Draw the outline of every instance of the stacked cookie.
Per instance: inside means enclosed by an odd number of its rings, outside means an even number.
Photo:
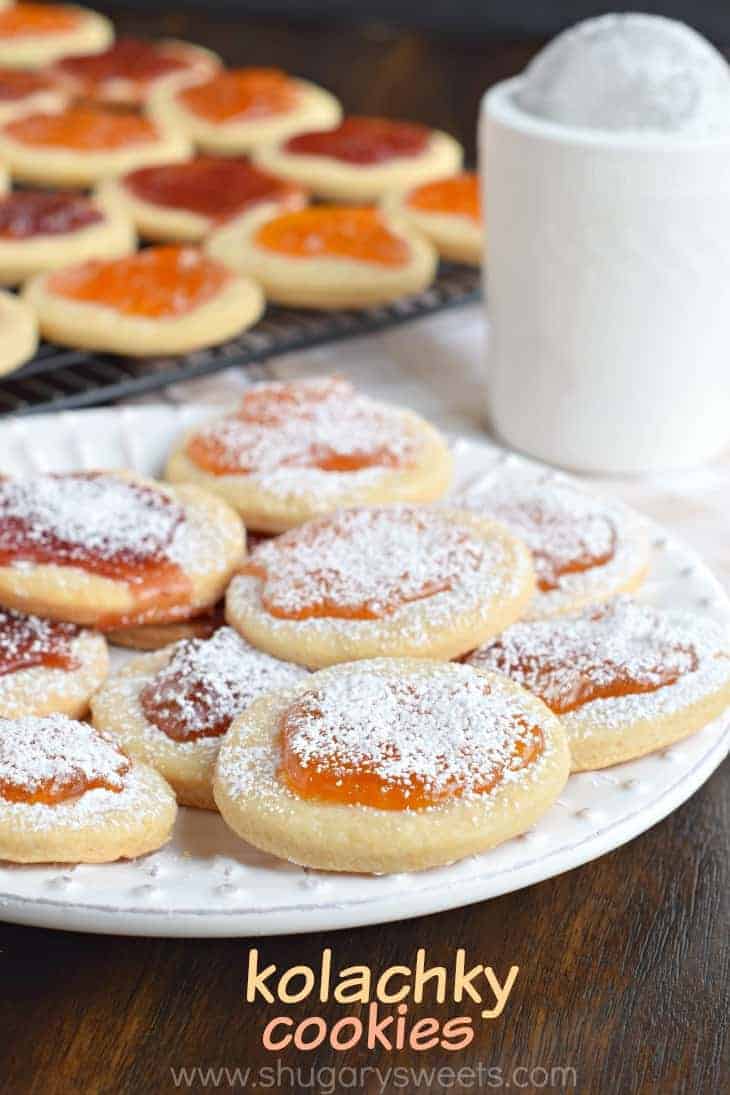
[[[139,356],[183,353],[224,342],[258,322],[267,301],[299,307],[334,310],[377,305],[425,289],[435,276],[439,256],[471,264],[481,261],[482,236],[477,177],[461,172],[462,150],[451,136],[425,126],[383,118],[344,116],[339,102],[325,89],[274,68],[224,69],[220,58],[201,47],[175,40],[116,39],[108,19],[76,6],[25,2],[1,7],[0,19],[0,284],[23,287],[20,296],[0,295],[0,322],[4,323],[0,375],[19,367],[35,353],[38,336],[76,348]],[[9,181],[42,189],[7,192]],[[155,245],[137,252],[137,238]]]
[[[708,624],[666,613],[631,597],[648,571],[648,546],[641,524],[623,507],[555,478],[526,482],[501,465],[449,495],[452,455],[438,431],[409,411],[371,400],[338,376],[253,386],[233,411],[184,435],[168,455],[164,484],[124,473],[80,473],[0,480],[0,856],[24,862],[48,859],[95,860],[137,854],[167,838],[177,804],[216,810],[239,836],[269,853],[319,869],[385,872],[425,868],[485,850],[535,824],[558,796],[571,770],[598,768],[643,755],[703,727],[730,703],[730,656],[726,636]],[[107,641],[147,651],[107,677]],[[77,721],[90,709],[93,728]]]

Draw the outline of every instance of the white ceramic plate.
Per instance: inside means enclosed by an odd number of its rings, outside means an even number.
[[[0,866],[0,918],[25,924],[106,933],[173,936],[237,936],[325,930],[389,921],[461,906],[522,888],[590,861],[644,831],[687,800],[720,763],[730,746],[730,719],[726,716],[687,740],[649,757],[601,772],[573,775],[556,805],[533,830],[488,853],[442,869],[380,877],[340,875],[310,871],[274,859],[243,844],[214,813],[182,808],[170,845],[137,861],[97,866]],[[145,406],[14,420],[0,425],[0,473],[129,466],[147,473],[158,473],[170,443],[181,429],[209,413],[206,409]],[[651,524],[654,552],[651,573],[641,595],[663,607],[682,608],[714,617],[730,626],[730,603],[718,583],[694,553]],[[529,476],[554,474],[519,457],[505,456],[490,445],[456,441],[457,480],[462,483],[506,459]]]

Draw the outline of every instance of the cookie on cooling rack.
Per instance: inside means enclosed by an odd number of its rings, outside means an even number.
[[[118,204],[100,196],[86,196],[69,191],[44,191],[20,190],[0,198],[0,284],[16,285],[36,274],[90,258],[116,258],[135,250],[136,240],[131,220]]]
[[[247,528],[270,532],[281,532],[324,512],[355,505],[401,501],[432,502],[445,494],[451,480],[452,459],[445,441],[435,429],[414,413],[367,398],[342,377],[330,376],[278,383],[266,383],[250,387],[235,410],[189,432],[174,449],[167,463],[166,478],[173,482],[193,482],[224,497],[240,513]]]
[[[47,715],[57,713],[79,718],[87,712],[91,695],[103,682],[108,671],[108,654],[105,639],[100,634],[81,629],[72,624],[49,620],[0,609],[0,719]]]
[[[31,307],[13,294],[0,290],[0,355],[0,377],[8,374],[20,367],[35,355],[38,344],[38,326],[35,314]]]
[[[503,523],[531,549],[538,587],[527,615],[538,618],[573,612],[582,607],[638,588],[645,579],[650,559],[650,548],[644,525],[639,517],[617,500],[590,492],[566,478],[552,475],[544,476],[498,467],[462,488],[456,496],[455,503],[480,515]]]
[[[302,667],[286,663],[253,648],[231,628],[223,627],[207,640],[184,641],[166,649],[134,659],[113,675],[93,698],[92,713],[94,725],[115,739],[128,755],[154,767],[175,790],[179,804],[216,810],[212,792],[213,771],[220,744],[230,725],[257,697],[300,681],[310,675]]]
[[[123,207],[145,240],[198,242],[227,221],[235,219],[241,224],[251,214],[270,216],[307,205],[307,194],[302,188],[266,172],[243,157],[199,156],[188,161],[141,168],[102,184],[102,193]]]
[[[421,292],[431,284],[436,273],[437,255],[431,244],[421,235],[374,207],[320,205],[272,217],[253,215],[242,221],[233,220],[212,234],[205,245],[208,253],[238,272],[252,275],[263,287],[267,298],[283,305],[328,310],[367,307],[390,302],[400,297]]]
[[[407,189],[389,192],[384,198],[383,206],[391,215],[403,218],[432,242],[443,259],[475,265],[481,265],[484,251],[484,232],[479,189],[479,178],[475,173],[465,172],[450,177],[435,179]]]
[[[423,125],[384,118],[348,116],[331,129],[300,133],[277,144],[268,144],[254,151],[256,162],[266,169],[307,187],[319,197],[333,201],[366,203],[379,201],[387,192],[410,187],[459,170],[464,152],[456,140],[447,134]]]
[[[0,65],[20,69],[32,69],[47,65],[61,57],[92,52],[103,49],[112,41],[114,34],[111,22],[100,14],[76,5],[25,2],[2,7],[0,11]]]
[[[155,117],[187,135],[196,146],[204,151],[229,155],[245,153],[259,145],[272,143],[303,131],[330,127],[341,117],[341,106],[330,93],[310,82],[293,77],[278,69],[251,67],[225,70],[192,87],[162,90],[151,97],[150,108]]]
[[[57,83],[72,98],[131,107],[141,107],[151,95],[162,90],[172,90],[207,79],[221,67],[220,59],[211,51],[187,42],[171,39],[151,41],[124,36],[102,51],[84,55],[64,56],[52,66],[50,72]]]
[[[307,194],[302,188],[265,172],[243,157],[199,156],[186,162],[140,168],[115,179],[108,179],[102,186],[102,193],[119,204],[133,220],[141,236],[156,241],[199,242],[212,231],[231,218],[243,218],[254,212],[273,216],[285,210],[301,208],[307,203]]]
[[[257,322],[265,307],[261,290],[252,280],[237,275],[196,248],[169,245],[151,248],[118,259],[90,260],[36,276],[24,287],[23,298],[35,309],[43,336],[61,345],[133,356],[153,356],[185,353],[226,342]]]
[[[186,159],[190,153],[190,144],[181,133],[164,128],[145,115],[77,102],[59,111],[29,114],[7,121],[0,126],[0,156],[14,181],[44,186],[90,187],[106,177],[146,165]]]
[[[586,609],[579,615],[516,624],[473,653],[468,660],[471,665],[501,672],[539,696],[561,720],[569,738],[573,771],[596,769],[627,761],[665,747],[697,731],[730,707],[730,636],[711,621],[684,613],[666,613],[627,597],[621,597],[608,604]]]
[[[107,629],[186,620],[217,603],[245,553],[245,534],[239,516],[220,499],[188,484],[174,489],[128,473],[83,472],[0,479],[0,605],[50,618]]]
[[[0,858],[19,863],[69,862],[74,863],[96,863],[136,857],[159,848],[170,836],[177,809],[174,795],[161,776],[151,768],[130,760],[113,741],[91,726],[60,715],[0,720]]]
[[[257,546],[227,591],[226,618],[251,644],[280,658],[317,668],[351,660],[382,656],[450,659],[464,654],[520,617],[535,589],[529,551],[502,526],[459,510],[398,505],[345,509],[311,521]]]
[[[271,854],[307,866],[326,870],[387,873],[440,866],[486,850],[525,831],[545,813],[561,791],[568,777],[569,758],[564,729],[543,703],[506,678],[461,665],[397,659],[380,659],[344,665],[315,674],[307,681],[258,700],[234,722],[220,749],[214,784],[215,800],[225,821],[241,838]]]

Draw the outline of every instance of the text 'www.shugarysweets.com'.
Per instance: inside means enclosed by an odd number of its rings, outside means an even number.
[[[331,1022],[314,1013],[298,1020],[287,1014],[277,1015],[267,1022],[262,1033],[262,1045],[273,1053],[292,1047],[303,1052],[314,1051],[325,1043],[338,1052],[356,1048],[425,1051],[437,1048],[452,1052],[466,1048],[475,1038],[474,1020],[469,1014],[445,1018],[412,1015],[413,1005],[471,1002],[481,1006],[480,1018],[487,1021],[500,1017],[516,981],[520,967],[512,965],[502,980],[491,965],[468,964],[465,949],[456,950],[452,964],[429,966],[425,949],[418,949],[413,966],[393,965],[376,974],[368,966],[353,964],[334,971],[330,947],[323,951],[318,968],[301,964],[281,970],[274,964],[262,964],[257,948],[249,951],[245,998],[248,1003],[298,1005],[308,1001],[322,1003],[333,1001],[344,1007],[351,1005],[365,1010],[362,1016],[350,1014]]]

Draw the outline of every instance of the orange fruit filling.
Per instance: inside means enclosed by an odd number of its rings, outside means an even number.
[[[53,805],[81,795],[91,790],[103,788],[118,794],[122,788],[101,778],[89,779],[80,771],[78,771],[64,781],[42,781],[31,787],[23,787],[0,780],[0,798],[10,802],[33,804]],[[118,775],[123,775],[130,767],[126,757],[117,770]]]
[[[129,316],[161,319],[168,319],[186,315],[211,300],[233,277],[223,266],[194,249],[176,246],[147,248],[136,254],[116,260],[93,260],[56,272],[49,277],[48,286],[50,292],[71,300],[108,307]]]
[[[178,98],[189,111],[213,123],[222,123],[239,120],[244,121],[255,120],[289,112],[296,106],[298,97],[296,85],[284,72],[273,68],[247,68],[232,70],[215,75],[210,80],[178,92]]]
[[[260,226],[255,235],[255,243],[262,248],[295,258],[332,258],[353,260],[388,267],[404,266],[409,261],[410,249],[407,241],[390,230],[378,211],[371,207],[341,207],[322,205],[278,216]]]
[[[170,619],[186,614],[190,596],[190,580],[182,568],[168,556],[166,543],[109,549],[103,544],[98,546],[74,539],[68,540],[53,525],[39,524],[14,508],[12,495],[13,481],[8,479],[7,484],[0,482],[0,566],[5,567],[31,562],[35,564],[78,567],[87,572],[127,583],[134,591],[135,609],[129,616],[110,617],[99,622],[98,626],[105,630],[135,622],[151,607],[155,609],[158,619],[163,608],[169,610]],[[164,510],[175,505],[166,496],[140,484],[130,483],[122,487],[144,504]],[[103,478],[96,473],[71,473],[61,478],[81,484]],[[176,527],[185,518],[173,509],[171,519]]]
[[[79,664],[72,651],[72,642],[81,634],[75,625],[63,622],[40,620],[11,611],[0,609],[0,677],[26,669],[40,666],[68,670],[76,668]]]
[[[456,777],[444,780],[436,787],[417,773],[411,773],[407,780],[391,781],[379,772],[377,761],[359,764],[338,756],[317,757],[310,754],[305,761],[299,756],[293,739],[301,719],[316,720],[317,712],[306,695],[284,712],[280,724],[280,744],[281,756],[279,775],[288,788],[301,798],[336,804],[367,806],[387,810],[420,810],[462,797],[466,792],[477,795],[487,794],[501,782],[506,765],[493,765],[483,779],[467,786]],[[543,749],[543,737],[540,729],[520,721],[523,735],[515,740],[509,766],[512,771],[526,767],[535,761]],[[397,743],[391,742],[382,759],[389,761],[400,760]]]
[[[423,184],[415,188],[408,196],[407,203],[415,209],[428,213],[462,216],[479,223],[481,219],[481,210],[478,175],[471,173],[464,173],[453,177]]]
[[[72,106],[57,114],[35,114],[9,122],[4,131],[17,141],[31,146],[60,148],[81,151],[114,151],[128,146],[152,142],[158,138],[158,132],[153,123],[147,119],[132,113],[125,113],[86,105]]]
[[[0,798],[11,803],[52,806],[78,797],[89,791],[100,789],[118,793],[124,789],[124,777],[131,769],[129,758],[114,742],[89,725],[58,715],[41,717],[30,716],[17,719],[0,719]]]
[[[0,10],[0,37],[18,37],[26,35],[38,35],[70,32],[78,27],[82,19],[81,14],[72,8],[54,5],[27,3],[22,3]]]
[[[453,590],[465,574],[482,564],[484,544],[474,539],[469,528],[450,525],[436,512],[409,507],[342,510],[295,528],[261,545],[247,560],[242,572],[262,579],[261,604],[274,617],[297,621],[319,618],[370,620],[386,618],[402,607]],[[353,566],[358,567],[357,581],[350,572]],[[434,558],[439,548],[442,556]]]
[[[219,429],[212,427],[193,436],[187,443],[187,455],[200,467],[216,475],[256,473],[262,444],[280,445],[280,466],[310,467],[332,472],[349,472],[370,467],[399,467],[403,462],[396,435],[391,445],[381,441],[382,431],[377,413],[360,404],[352,386],[336,377],[315,384],[266,385],[245,394],[238,410],[222,420]],[[305,445],[298,436],[289,450],[282,438],[284,426],[296,433],[297,424],[303,436],[312,436],[313,440]],[[335,418],[339,427],[349,423],[350,429],[345,428],[345,444],[338,446],[334,435],[327,436],[328,427]],[[351,442],[356,430],[363,441],[359,444]],[[372,427],[372,444],[368,443],[368,427]]]

